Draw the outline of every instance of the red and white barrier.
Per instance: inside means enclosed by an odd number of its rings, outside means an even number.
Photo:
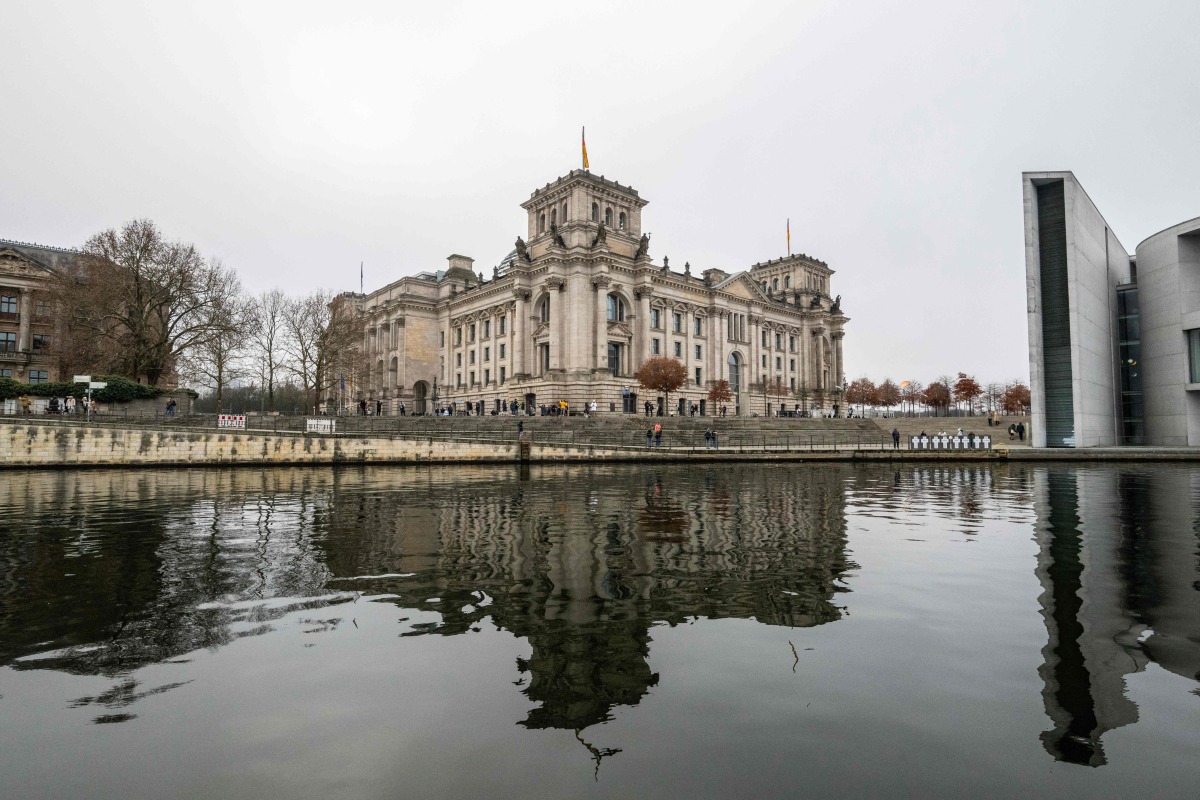
[[[246,429],[246,419],[245,415],[227,415],[223,414],[218,416],[217,423],[218,428]]]

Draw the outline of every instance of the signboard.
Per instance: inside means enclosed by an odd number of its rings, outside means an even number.
[[[89,381],[89,385],[88,388],[94,390],[102,389],[106,387],[108,383],[104,382]]]
[[[218,428],[246,429],[246,417],[243,415],[223,415],[218,415],[217,424]]]
[[[90,375],[75,375],[72,382],[79,383],[90,383],[92,379]]]
[[[306,418],[306,431],[310,433],[322,433],[331,434],[335,433],[336,421],[332,419],[316,418]]]

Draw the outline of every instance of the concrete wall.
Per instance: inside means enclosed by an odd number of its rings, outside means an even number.
[[[1185,330],[1200,328],[1200,218],[1170,228],[1146,239],[1137,247],[1139,296],[1141,311],[1141,344],[1145,406],[1146,444],[1165,446],[1200,445],[1200,385],[1188,388],[1189,373]]]
[[[1116,286],[1129,280],[1129,255],[1071,172],[1023,173],[1023,182],[1031,384],[1034,446],[1046,447],[1039,241],[1036,186],[1040,183],[1062,180],[1066,213],[1067,274],[1070,323],[1075,447],[1110,446],[1118,443],[1119,418],[1117,357]]]

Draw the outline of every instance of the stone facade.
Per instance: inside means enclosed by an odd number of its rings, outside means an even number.
[[[21,382],[42,383],[62,380],[57,359],[53,358],[57,321],[50,293],[50,284],[59,271],[69,268],[77,254],[73,251],[36,245],[0,240],[0,377],[9,377]]]
[[[843,385],[842,341],[847,320],[830,290],[832,271],[824,262],[802,254],[759,263],[741,272],[672,270],[666,255],[656,264],[641,222],[645,201],[636,190],[581,169],[536,190],[522,206],[529,214],[526,235],[488,278],[475,272],[472,258],[452,254],[446,270],[402,278],[370,294],[344,293],[334,301],[335,313],[354,313],[364,322],[359,356],[345,361],[364,365],[346,377],[346,388],[325,399],[350,405],[359,400],[382,401],[392,414],[403,400],[409,413],[426,413],[445,405],[482,407],[486,414],[514,401],[536,407],[566,401],[576,410],[594,401],[601,410],[641,412],[646,401],[661,405],[665,399],[642,391],[633,375],[654,355],[675,358],[686,366],[688,379],[664,413],[677,413],[691,403],[711,414],[706,396],[717,381],[728,380],[736,398],[727,404],[728,414],[770,414],[781,408],[832,409]]]

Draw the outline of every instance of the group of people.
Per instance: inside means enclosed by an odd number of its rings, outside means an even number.
[[[660,416],[666,416],[664,409],[661,405],[657,405],[651,401],[645,401],[643,406],[645,417]],[[688,403],[686,407],[688,416],[695,417],[700,415],[700,406],[695,403]],[[718,407],[717,416],[724,417],[727,415],[727,406],[722,405]]]
[[[44,413],[54,415],[73,415],[77,413],[84,414],[90,410],[90,414],[95,414],[97,409],[95,399],[82,398],[78,399],[69,395],[64,398],[50,397],[44,409]],[[33,400],[27,395],[22,395],[17,399],[22,415],[33,415]]]
[[[364,416],[383,416],[383,402],[380,398],[372,402],[365,399],[359,399],[357,406],[357,414]],[[402,399],[397,406],[397,414],[400,416],[406,416],[406,405]]]

